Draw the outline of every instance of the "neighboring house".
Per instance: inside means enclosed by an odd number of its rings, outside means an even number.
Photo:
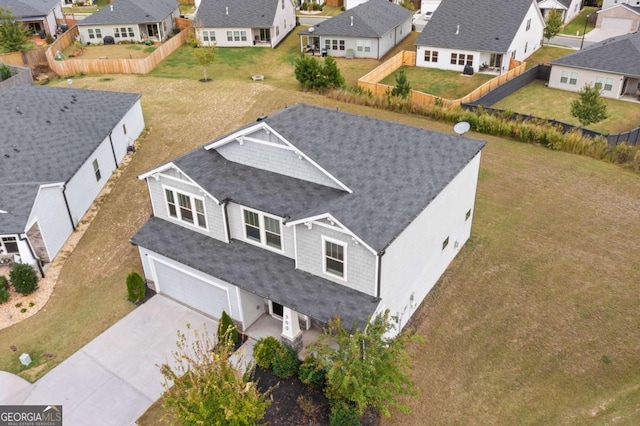
[[[603,0],[602,5],[602,10],[609,8],[617,4],[627,4],[631,6],[640,6],[640,0]]]
[[[117,0],[77,23],[80,37],[82,43],[103,43],[105,37],[109,36],[113,38],[116,43],[123,41],[133,41],[140,42],[145,40],[164,41],[170,36],[175,26],[175,18],[180,17],[179,4],[176,0]]]
[[[551,70],[548,87],[577,92],[587,84],[601,87],[601,96],[616,99],[629,95],[635,98],[640,92],[640,32],[608,39],[561,58],[551,61]]]
[[[629,4],[617,4],[597,12],[597,18],[595,27],[605,31],[610,32],[615,35],[619,35],[636,32],[640,29],[640,6],[632,6]]]
[[[385,0],[370,0],[362,4],[299,33],[301,40],[301,47],[303,51],[307,50],[307,46],[325,50],[329,56],[379,59],[411,33],[413,12],[405,8]]]
[[[325,323],[335,316],[341,317],[347,329],[386,309],[398,317],[402,328],[470,236],[481,151],[486,142],[307,105],[297,105],[260,119],[139,176],[147,181],[153,215],[131,240],[139,249],[145,277],[154,283],[156,290],[216,318],[225,309],[244,331],[265,313],[283,321],[283,338],[297,347],[299,319],[305,328],[313,322]]]
[[[128,148],[144,129],[144,123],[138,94],[95,91],[41,86],[20,86],[0,93],[0,259],[18,259],[24,263],[37,264],[36,259],[48,263],[56,256],[67,239],[126,154]]]
[[[195,17],[194,24],[198,38],[205,45],[215,45],[219,47],[228,47],[263,46],[274,47],[292,31],[296,25],[295,7],[292,0],[202,0]]]
[[[416,66],[457,71],[463,71],[466,66],[471,66],[476,73],[481,68],[489,67],[499,72],[508,71],[511,59],[523,61],[541,46],[543,38],[544,20],[535,0],[458,0],[442,2],[417,40]]]
[[[63,15],[60,2],[59,0],[39,0],[35,1],[29,0],[0,0],[0,7],[8,8],[16,19],[16,21],[20,22],[26,26],[31,34],[44,34],[52,36],[56,34],[57,28],[57,19],[63,20]]]
[[[66,7],[71,6],[75,4],[89,5],[93,5],[94,1],[92,0],[61,0],[61,3],[62,7]]]
[[[423,19],[428,20],[429,20],[440,4],[442,0],[422,0],[421,3],[421,8],[420,12],[425,18]]]
[[[553,10],[559,10],[561,13],[563,25],[571,21],[580,13],[582,2],[582,0],[538,0],[538,6],[546,20],[550,11]]]

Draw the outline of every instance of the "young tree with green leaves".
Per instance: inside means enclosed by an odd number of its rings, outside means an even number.
[[[250,380],[252,370],[249,366],[245,371],[241,371],[242,360],[238,357],[235,361],[231,359],[232,346],[223,344],[215,346],[205,327],[202,333],[194,329],[189,337],[179,331],[177,345],[178,349],[173,355],[173,365],[166,363],[161,366],[161,372],[164,378],[163,405],[185,425],[193,426],[198,425],[251,426],[258,424],[265,414],[267,408],[270,404],[268,393],[262,394],[258,391],[256,383]]]
[[[327,374],[325,393],[334,407],[339,407],[345,402],[355,407],[360,416],[368,408],[375,409],[390,418],[391,409],[409,410],[406,406],[401,404],[398,399],[402,395],[415,395],[415,387],[406,374],[411,365],[407,350],[408,343],[418,339],[402,332],[393,338],[387,336],[397,325],[397,321],[391,319],[388,310],[370,321],[363,329],[356,329],[349,331],[344,328],[339,318],[329,321],[329,325],[317,342],[309,346],[309,350],[316,353]],[[329,343],[333,340],[337,344],[337,348]]]
[[[562,26],[562,14],[560,10],[556,9],[551,9],[547,16],[546,21],[546,26],[543,35],[549,43],[549,40],[559,34]]]
[[[406,75],[405,71],[401,69],[396,76],[396,86],[392,89],[391,94],[394,96],[398,96],[402,98],[402,99],[406,99],[410,93],[411,87]]]
[[[344,79],[341,74],[336,62],[332,57],[327,57],[322,64],[314,57],[301,54],[294,64],[294,75],[304,90],[315,90],[321,93],[329,89],[343,87],[345,83]]]
[[[214,45],[210,46],[199,46],[194,48],[193,53],[203,70],[204,79],[200,80],[204,82],[212,80],[207,77],[207,70],[209,66],[213,63],[216,55],[217,49],[218,48]]]
[[[28,39],[28,30],[21,23],[16,21],[9,8],[0,7],[0,53],[5,53],[23,50],[29,47],[30,43]]]
[[[586,126],[591,124],[596,123],[608,118],[607,105],[601,97],[600,92],[601,88],[597,86],[591,86],[590,84],[586,84],[579,92],[579,99],[575,100],[571,103],[571,114],[579,120],[582,126]]]

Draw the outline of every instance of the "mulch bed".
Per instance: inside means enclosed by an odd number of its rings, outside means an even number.
[[[266,412],[263,423],[271,426],[288,425],[298,425],[321,426],[329,425],[330,404],[322,391],[313,389],[303,384],[297,377],[286,379],[279,378],[271,371],[256,366],[253,376],[258,383],[258,390],[265,393],[269,388],[273,388],[270,398],[272,402]],[[313,403],[314,409],[313,418],[303,411],[298,402],[300,395]],[[379,426],[379,417],[375,413],[367,412],[362,421],[362,426]]]

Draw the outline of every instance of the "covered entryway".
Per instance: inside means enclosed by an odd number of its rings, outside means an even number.
[[[601,25],[601,31],[605,31],[615,33],[620,35],[625,34],[632,32],[632,27],[633,23],[632,19],[617,18],[607,17],[603,17]]]
[[[215,318],[219,318],[223,310],[231,314],[229,303],[229,299],[228,290],[216,284],[209,282],[186,271],[183,271],[162,262],[156,259],[150,259],[150,262],[157,278],[156,287],[157,291],[201,312]]]

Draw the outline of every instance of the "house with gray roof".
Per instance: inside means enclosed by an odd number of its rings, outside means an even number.
[[[39,34],[43,33],[52,36],[56,34],[58,19],[62,20],[64,18],[59,0],[40,0],[36,1],[24,0],[0,0],[0,7],[8,8],[16,19],[16,21],[21,23],[26,26],[31,34]]]
[[[577,92],[586,85],[601,87],[601,96],[616,99],[631,95],[635,100],[640,93],[640,33],[634,33],[608,39],[558,59],[551,61],[551,70],[548,87]]]
[[[138,94],[95,91],[41,86],[18,86],[0,93],[0,263],[19,261],[39,266],[53,260],[116,168],[120,165],[129,147],[145,127]]]
[[[145,276],[156,290],[213,317],[219,317],[224,309],[245,331],[261,318],[282,322],[282,337],[294,347],[305,329],[339,316],[346,327],[365,324],[368,318],[387,309],[400,320],[399,328],[403,327],[470,236],[481,151],[485,142],[338,111],[300,104],[261,118],[188,153],[138,176],[146,181],[154,214],[131,240],[139,249]]]
[[[522,62],[542,45],[545,23],[536,0],[457,0],[455,1],[443,1],[438,7],[416,41],[416,66],[456,71],[462,72],[466,66],[472,68],[474,72],[484,70],[499,73],[510,70],[511,58]]]
[[[198,8],[194,22],[198,39],[206,46],[215,45],[219,47],[241,47],[253,46],[276,47],[296,26],[295,6],[292,0],[202,0]]]
[[[566,24],[570,22],[581,12],[582,0],[538,0],[538,6],[541,11],[543,16],[546,20],[551,10],[558,10],[561,14],[563,24]]]
[[[175,26],[175,18],[180,17],[179,4],[176,0],[115,0],[115,1],[77,23],[81,42],[84,43],[99,44],[104,42],[104,38],[108,36],[113,38],[116,43],[126,41],[141,42],[147,40],[163,42],[170,37]]]
[[[595,28],[601,31],[605,31],[613,36],[636,32],[640,30],[640,0],[634,0],[633,2],[627,3],[622,3],[614,4],[609,7],[597,11],[597,16]]]
[[[314,52],[319,49],[330,56],[338,57],[365,58],[379,59],[411,33],[413,12],[403,7],[385,0],[370,0],[359,5],[299,33],[301,41],[301,50]]]

